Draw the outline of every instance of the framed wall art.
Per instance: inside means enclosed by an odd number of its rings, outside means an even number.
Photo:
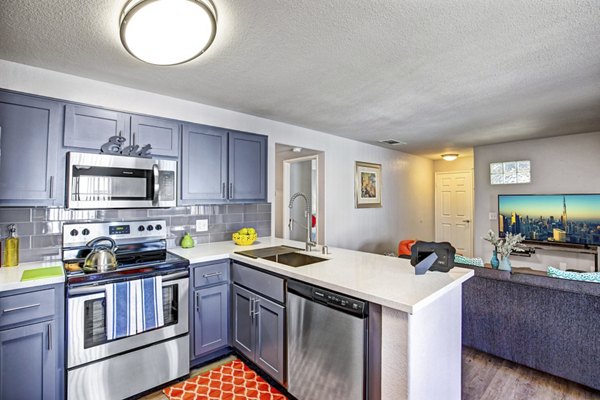
[[[381,194],[382,190],[382,175],[381,164],[377,164],[357,161],[355,164],[355,208],[367,208],[382,207],[382,198]]]

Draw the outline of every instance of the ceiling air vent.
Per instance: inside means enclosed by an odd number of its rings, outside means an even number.
[[[400,141],[399,141],[392,139],[387,139],[385,140],[379,140],[378,142],[390,145],[404,145],[408,143]]]

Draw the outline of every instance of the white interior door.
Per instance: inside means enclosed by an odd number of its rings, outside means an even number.
[[[458,172],[439,172],[435,174],[435,208],[436,242],[448,241],[456,248],[457,253],[468,257],[472,257],[473,244],[473,175],[471,171],[460,171]]]

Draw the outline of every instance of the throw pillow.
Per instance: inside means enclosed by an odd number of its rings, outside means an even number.
[[[600,283],[600,272],[594,272],[582,273],[570,271],[563,271],[554,267],[548,266],[547,271],[547,275],[550,277],[554,277],[563,279],[567,279],[580,281],[593,282]]]
[[[471,258],[460,255],[455,255],[454,262],[457,264],[463,264],[475,266],[483,267],[484,265],[483,259],[479,258]]]

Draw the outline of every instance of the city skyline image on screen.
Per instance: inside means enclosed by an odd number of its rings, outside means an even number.
[[[600,245],[600,194],[561,194],[557,195],[498,195],[498,225],[500,237],[504,237],[506,233],[521,234],[529,241],[535,241],[557,244],[561,243],[585,245]]]

